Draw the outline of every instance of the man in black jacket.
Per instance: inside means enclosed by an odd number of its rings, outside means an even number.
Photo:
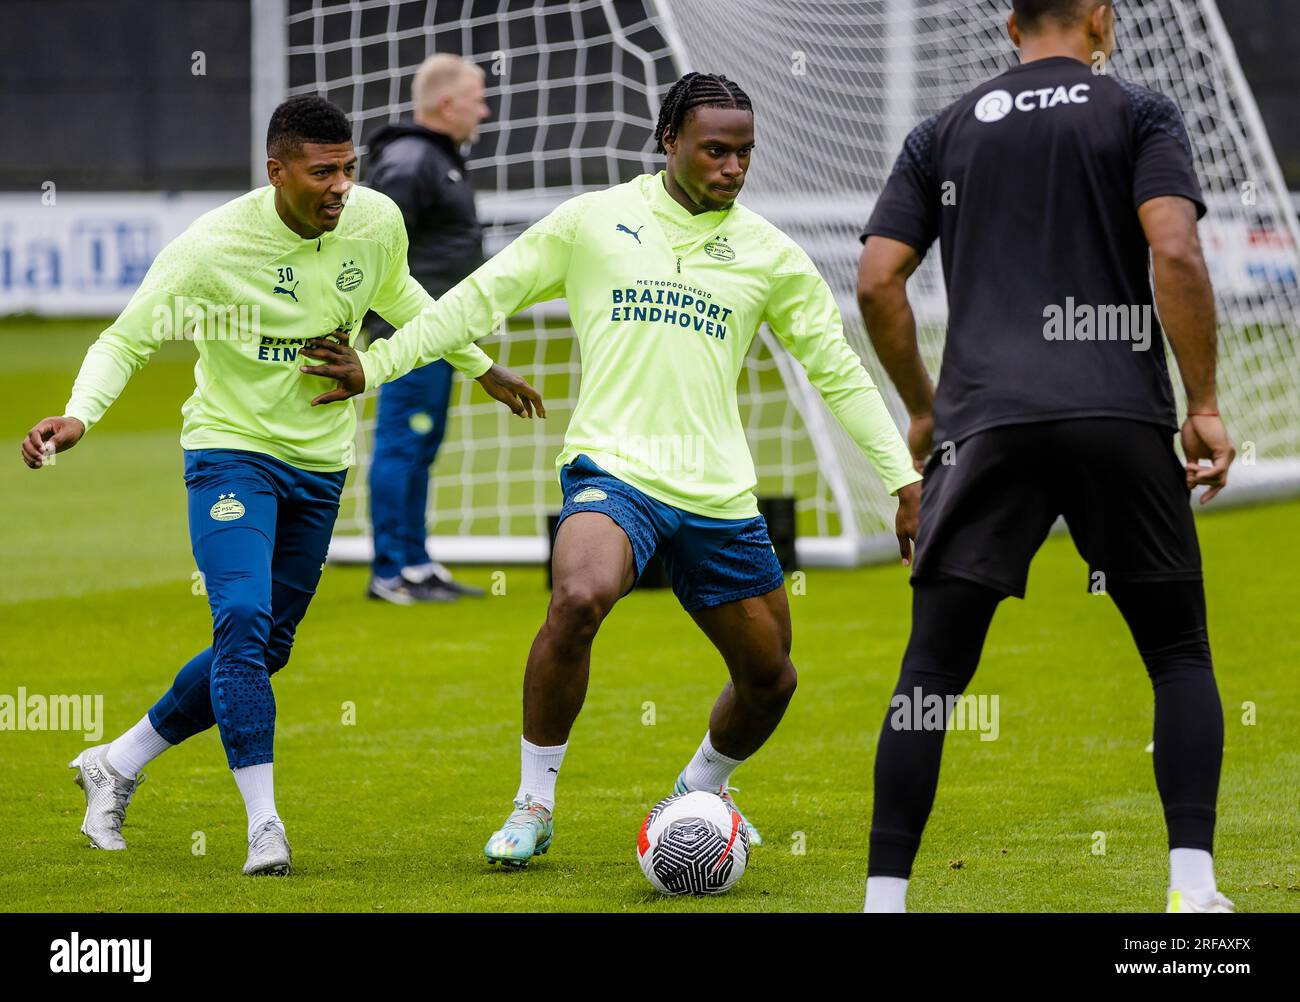
[[[392,198],[401,207],[409,237],[410,273],[437,299],[483,263],[482,232],[465,161],[459,147],[477,140],[479,124],[488,117],[482,69],[456,55],[435,54],[421,65],[412,84],[414,123],[385,126],[370,141],[369,184]],[[369,486],[375,553],[368,596],[402,605],[422,601],[450,601],[461,595],[481,596],[483,591],[458,583],[426,550],[426,514],[429,472],[447,427],[453,368],[441,358],[381,388]],[[371,338],[391,336],[393,329],[371,313]]]

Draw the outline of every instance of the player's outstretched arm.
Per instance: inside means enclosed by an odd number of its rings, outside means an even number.
[[[419,213],[419,206],[428,203],[431,197],[424,186],[425,177],[411,164],[399,164],[384,173],[386,192],[400,210],[401,222],[393,220],[389,243],[391,252],[389,266],[370,307],[395,329],[399,329],[411,321],[435,299],[411,276],[408,263],[409,243],[408,232]],[[444,359],[465,377],[476,379],[482,375],[493,365],[490,359],[477,345],[471,344],[462,349],[446,353]]]
[[[509,317],[535,303],[563,296],[584,195],[568,201],[527,231],[390,337],[355,356],[364,376],[363,389],[372,389],[501,329]],[[317,402],[331,402],[361,391],[355,389],[340,396],[325,393]],[[329,376],[328,370],[304,367],[311,375]],[[340,384],[339,390],[352,389],[352,383]]]
[[[1200,501],[1206,504],[1226,486],[1229,468],[1235,456],[1235,448],[1218,412],[1216,381],[1217,333],[1213,292],[1196,229],[1196,207],[1189,199],[1173,195],[1152,198],[1139,205],[1139,218],[1152,253],[1156,305],[1164,330],[1172,345],[1186,393],[1189,414],[1180,431],[1186,463],[1186,482],[1189,489],[1198,485],[1208,486]],[[1209,466],[1200,466],[1201,460],[1209,460]]]
[[[920,356],[915,320],[906,291],[906,281],[921,263],[921,257],[914,248],[900,241],[877,235],[867,237],[860,263],[857,290],[857,300],[872,346],[908,410],[910,421],[908,443],[917,469],[921,470],[932,449],[934,387]]]
[[[787,274],[779,274],[773,277],[765,318],[792,356],[799,362],[833,414],[866,455],[887,489],[900,500],[895,525],[902,561],[909,564],[919,518],[920,476],[877,388],[844,336],[839,310],[831,290],[803,254],[802,266]]]
[[[341,328],[328,335],[306,342],[299,353],[318,360],[321,364],[300,366],[301,371],[307,374],[336,381],[338,386],[312,399],[312,406],[333,403],[358,395],[367,389],[366,373],[361,362],[362,353],[358,353],[350,344],[349,331]],[[546,418],[545,406],[539,393],[513,371],[492,363],[489,369],[475,379],[488,394],[505,405],[517,416],[531,418],[535,415]]]
[[[49,457],[55,453],[67,451],[77,444],[85,433],[85,426],[77,417],[46,417],[32,428],[22,443],[21,452],[26,465],[33,469],[38,469],[45,465]]]
[[[350,334],[345,328],[339,328],[327,335],[307,341],[299,351],[299,355],[317,359],[320,364],[299,366],[303,373],[336,381],[336,388],[320,394],[310,402],[314,406],[341,401],[360,394],[366,390],[365,375],[357,351],[350,346]]]
[[[509,368],[493,363],[487,371],[475,379],[490,397],[491,396],[509,408],[516,416],[532,418],[534,414],[542,418],[547,417],[543,400],[539,392],[525,380]]]
[[[183,300],[159,288],[155,278],[166,253],[165,248],[137,291],[116,321],[102,333],[87,351],[62,416],[46,417],[30,430],[21,447],[24,462],[32,469],[42,468],[53,454],[71,449],[100,419],[120,394],[133,374],[144,366],[171,330],[157,320],[159,314],[168,318],[183,315]]]
[[[490,396],[502,403],[517,416],[531,418],[534,413],[545,419],[546,413],[541,396],[528,382],[508,368],[495,364],[476,344],[470,343],[466,348],[446,353],[444,359],[463,375],[476,380]],[[402,230],[392,266],[372,305],[373,309],[395,328],[399,329],[413,320],[425,309],[435,305],[435,300],[410,273],[406,257],[406,237]]]

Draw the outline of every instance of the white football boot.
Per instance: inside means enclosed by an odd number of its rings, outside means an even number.
[[[284,828],[279,820],[272,818],[261,825],[250,838],[248,856],[242,872],[246,875],[284,876],[289,874],[291,869],[291,851]]]
[[[1167,913],[1232,913],[1236,911],[1233,902],[1217,891],[1210,898],[1195,898],[1183,891],[1171,889],[1168,898]]]
[[[86,799],[86,812],[81,830],[90,840],[92,847],[107,850],[123,850],[127,847],[121,833],[125,811],[135,791],[145,778],[142,772],[133,780],[129,780],[112,768],[106,757],[108,743],[85,749],[68,766],[77,770],[74,781],[84,791]]]

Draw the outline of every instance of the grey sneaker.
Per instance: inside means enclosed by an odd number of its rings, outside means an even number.
[[[107,850],[124,850],[127,846],[121,834],[125,811],[135,791],[145,778],[143,772],[131,781],[112,768],[106,757],[108,743],[85,749],[68,766],[77,770],[74,781],[85,793],[87,807],[81,830],[90,840],[92,847]]]
[[[461,583],[453,578],[450,571],[438,561],[433,561],[421,568],[405,568],[401,571],[403,580],[411,584],[424,584],[449,595],[453,598],[460,597],[484,597],[486,593],[483,589]]]
[[[367,596],[372,599],[379,599],[398,605],[411,605],[423,602],[452,602],[457,598],[456,593],[443,587],[435,581],[411,582],[404,579],[389,581],[372,577],[367,590]]]
[[[435,579],[422,582],[414,582],[404,581],[402,587],[411,597],[416,602],[448,603],[455,601],[458,596],[457,591],[445,587]]]
[[[372,577],[369,582],[366,595],[370,599],[377,599],[398,605],[413,605],[415,600],[409,593],[404,581],[391,582]]]
[[[271,819],[261,825],[249,839],[249,853],[242,872],[246,875],[286,876],[291,872],[291,850],[282,823],[277,819]]]

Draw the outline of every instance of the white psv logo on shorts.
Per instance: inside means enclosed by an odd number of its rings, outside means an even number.
[[[1080,83],[1067,87],[1063,86],[1047,87],[1022,91],[1013,96],[1009,91],[1001,89],[988,92],[977,101],[974,107],[974,115],[981,123],[993,123],[1002,120],[1014,110],[1025,112],[1055,107],[1059,105],[1088,103],[1089,84]]]
[[[245,514],[245,506],[237,500],[233,492],[229,494],[221,494],[218,501],[210,507],[210,515],[212,519],[223,522],[237,520]]]
[[[607,500],[608,496],[604,491],[598,488],[591,487],[578,492],[573,498],[573,503],[583,503]]]

